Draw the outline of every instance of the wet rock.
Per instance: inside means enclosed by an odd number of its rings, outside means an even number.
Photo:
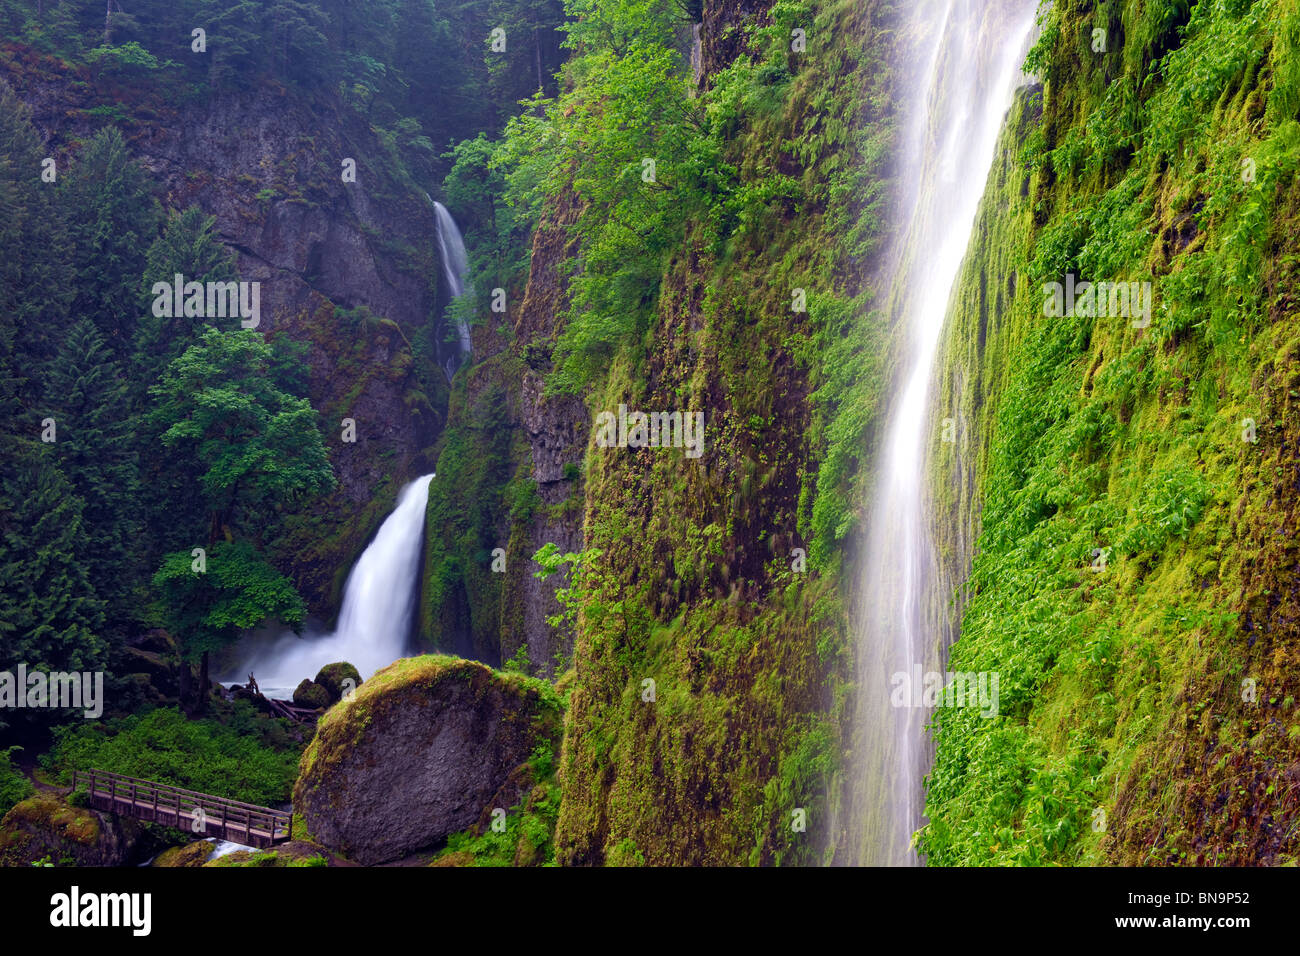
[[[339,662],[325,665],[316,676],[315,683],[324,688],[328,693],[331,704],[339,701],[344,694],[344,682],[350,680],[352,690],[358,688],[362,682],[359,672],[355,666],[346,662]]]
[[[0,866],[24,866],[46,859],[54,865],[101,866],[121,866],[129,861],[144,829],[139,822],[87,808],[73,806],[57,793],[41,792],[15,805],[0,822]]]
[[[154,858],[151,866],[163,868],[188,868],[201,867],[211,856],[215,849],[215,842],[208,840],[199,840],[187,845],[172,847],[164,851]]]
[[[500,674],[476,662],[433,656],[399,661],[368,679],[352,699],[333,708],[321,720],[315,737],[303,755],[293,806],[314,841],[363,865],[383,863],[431,846],[474,823],[540,743],[555,744],[560,734],[561,704],[551,685],[515,674]]]
[[[293,692],[293,702],[296,706],[318,710],[328,707],[331,703],[329,691],[318,683],[304,679]]]

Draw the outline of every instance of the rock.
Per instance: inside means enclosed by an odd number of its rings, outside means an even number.
[[[352,664],[345,662],[326,664],[316,676],[315,683],[325,688],[329,694],[331,704],[336,703],[341,699],[344,693],[343,681],[352,680],[352,689],[359,688],[362,682],[359,672]]]
[[[580,465],[585,455],[593,416],[583,401],[575,396],[547,395],[544,383],[552,361],[544,356],[564,327],[563,316],[570,302],[566,262],[576,251],[571,225],[577,221],[582,209],[575,195],[566,190],[543,214],[535,231],[529,276],[514,331],[518,348],[527,366],[517,385],[521,424],[529,446],[528,460],[515,477],[535,480],[538,497],[546,507],[535,509],[529,524],[518,529],[520,545],[511,547],[512,556],[504,575],[505,602],[500,639],[501,660],[513,658],[521,646],[526,646],[532,675],[554,676],[556,657],[571,658],[574,636],[569,626],[552,627],[547,620],[563,611],[555,592],[570,585],[568,568],[543,580],[535,577],[536,565],[529,558],[548,541],[556,544],[562,552],[579,552],[584,548],[583,508],[561,507],[565,501],[583,499],[583,482]]]
[[[203,866],[209,868],[245,867],[311,867],[336,865],[336,860],[325,848],[306,841],[294,840],[279,844],[272,848],[260,850],[237,850],[206,862]]]
[[[0,822],[0,866],[25,866],[47,857],[55,866],[70,863],[80,866],[120,866],[128,862],[143,831],[140,822],[72,805],[55,793],[41,792],[15,805]]]
[[[294,792],[294,809],[314,841],[350,859],[367,865],[387,862],[428,847],[474,824],[519,766],[528,760],[539,743],[555,744],[560,734],[562,703],[549,684],[516,674],[500,674],[477,662],[437,656],[401,660],[380,671],[359,688],[353,699],[333,708],[320,720],[315,737],[303,755]]]
[[[474,865],[474,855],[465,851],[457,851],[442,855],[430,863],[428,867],[441,868],[468,867]]]
[[[211,856],[215,849],[215,842],[207,840],[200,840],[184,846],[173,847],[164,851],[154,858],[151,866],[163,868],[186,868],[201,867]]]
[[[268,715],[272,714],[271,704],[261,693],[253,692],[246,686],[236,685],[230,689],[230,699],[249,701],[260,713]],[[310,682],[304,681],[305,684]]]
[[[322,709],[331,705],[329,690],[317,683],[304,679],[295,690],[293,696],[293,702],[296,706],[314,709]]]
[[[172,662],[179,658],[179,652],[176,642],[167,631],[161,628],[152,628],[129,639],[127,645],[141,651]]]

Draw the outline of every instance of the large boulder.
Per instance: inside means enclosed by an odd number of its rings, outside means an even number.
[[[356,862],[375,865],[429,847],[476,823],[491,802],[518,798],[500,791],[540,744],[556,745],[561,730],[562,704],[550,684],[519,675],[498,673],[477,662],[439,656],[427,656],[399,661],[371,677],[355,694],[326,713],[302,758],[294,793],[294,808],[314,841]]]
[[[0,866],[23,866],[46,859],[55,865],[99,866],[119,866],[128,863],[144,829],[138,821],[71,805],[61,796],[52,792],[41,792],[15,805],[0,822]]]

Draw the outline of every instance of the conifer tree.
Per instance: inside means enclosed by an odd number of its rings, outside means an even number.
[[[138,508],[139,483],[130,410],[121,373],[96,326],[85,318],[72,327],[47,376],[47,394],[43,411],[56,420],[58,441],[52,446],[62,471],[85,504],[83,513],[87,574],[98,596],[105,601],[110,630],[123,631],[137,616],[132,584],[141,578]]]
[[[73,284],[67,265],[62,203],[57,202],[59,168],[52,155],[43,146],[30,121],[29,111],[4,81],[0,80],[0,213],[0,311],[12,320],[13,346],[21,360],[10,370],[22,380],[19,391],[27,400],[40,393],[41,365],[53,357],[68,323],[67,317]]]
[[[159,213],[146,172],[131,160],[121,133],[110,126],[90,138],[61,182],[60,198],[67,218],[75,287],[72,314],[93,320],[117,357],[129,356],[137,319],[148,290],[140,287],[145,265],[145,252],[158,234]]]
[[[84,532],[83,503],[53,461],[51,450],[31,441],[4,434],[0,440],[0,669],[11,670],[21,663],[30,670],[65,671],[95,671],[104,669],[108,646],[99,634],[103,625],[103,605],[94,592],[88,576],[89,543]],[[13,722],[32,723],[47,721],[58,712],[23,710]]]
[[[179,316],[157,317],[152,310],[154,283],[173,283],[178,273],[187,282],[230,281],[237,278],[233,256],[214,234],[215,218],[204,213],[199,207],[192,206],[168,220],[163,232],[148,249],[141,288],[148,292],[148,307],[144,309],[137,326],[132,364],[132,377],[141,401],[146,397],[148,388],[157,381],[169,364],[197,341],[209,324],[208,318]],[[237,320],[230,320],[227,327],[235,328]]]

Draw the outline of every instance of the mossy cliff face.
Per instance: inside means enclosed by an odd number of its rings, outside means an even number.
[[[73,806],[55,793],[41,792],[15,805],[0,822],[0,866],[24,866],[46,859],[55,865],[100,866],[120,866],[127,864],[143,829],[136,821],[122,819],[90,809]]]
[[[844,545],[860,516],[860,466],[877,406],[882,351],[876,320],[866,310],[862,277],[878,231],[872,199],[883,177],[880,158],[894,128],[889,113],[887,7],[879,4],[705,4],[702,35],[710,83],[753,84],[744,125],[735,130],[727,158],[747,183],[780,172],[793,184],[740,226],[722,250],[693,229],[665,273],[656,313],[640,346],[620,356],[586,400],[589,415],[627,409],[704,414],[704,446],[698,459],[677,448],[586,447],[583,603],[560,775],[564,795],[556,831],[557,861],[568,864],[759,864],[821,862],[834,847],[831,821],[851,663],[841,582]],[[784,46],[795,27],[821,39],[779,70],[752,65],[740,25],[776,24]],[[711,34],[710,24],[736,23],[734,34]],[[796,288],[807,294],[808,310],[794,308]],[[737,75],[719,77],[734,62]]]
[[[1283,864],[1296,861],[1300,735],[1296,656],[1300,643],[1296,488],[1300,467],[1300,345],[1295,288],[1300,237],[1300,69],[1300,12],[1292,2],[1183,3],[1056,5],[1032,58],[1044,85],[1019,97],[995,164],[946,342],[935,415],[959,418],[964,438],[936,459],[935,485],[949,561],[959,569],[977,529],[960,639],[953,648],[951,668],[1000,672],[1000,714],[991,720],[960,710],[941,713],[922,846],[931,863]],[[1151,318],[1111,311],[1054,315],[1046,292],[1072,274],[1077,282],[1150,282]]]
[[[101,89],[91,74],[24,50],[10,50],[0,61],[0,71],[27,104],[60,169],[104,122],[89,110],[117,104],[133,159],[154,176],[157,195],[168,211],[197,206],[216,219],[216,233],[236,257],[240,280],[260,282],[261,332],[307,344],[306,363],[309,397],[320,414],[339,488],[306,513],[290,517],[284,539],[273,543],[275,561],[295,580],[314,613],[328,618],[337,607],[344,574],[406,481],[431,469],[430,451],[443,425],[448,392],[435,355],[414,345],[434,321],[446,295],[437,288],[436,225],[424,195],[394,172],[394,163],[367,124],[326,95],[311,103],[282,90],[216,95],[209,101],[182,107],[164,101],[155,87]],[[343,183],[341,157],[356,159],[356,182]],[[342,440],[342,419],[355,420],[355,443]]]
[[[433,656],[401,660],[373,676],[354,695],[327,711],[303,757],[292,803],[313,841],[363,865],[386,862],[431,845],[476,822],[497,803],[504,809],[517,803],[522,793],[503,793],[503,786],[539,746],[553,746],[559,733],[561,704],[549,685],[516,675],[501,675],[476,662]]]
[[[552,196],[534,233],[529,277],[508,345],[459,376],[430,501],[423,633],[441,647],[491,660],[522,659],[533,674],[560,674],[571,691],[559,777],[562,794],[552,848],[557,863],[765,863],[821,861],[834,849],[831,819],[852,665],[843,600],[844,554],[864,512],[869,453],[885,382],[889,337],[863,280],[877,251],[895,126],[889,62],[894,54],[889,3],[726,3],[703,4],[703,88],[728,87],[719,101],[741,117],[728,126],[726,160],[757,196],[721,246],[709,239],[711,225],[695,223],[665,269],[654,317],[639,344],[618,354],[580,396],[548,390],[569,303],[566,261],[584,253],[576,186]],[[619,407],[705,416],[703,454],[689,459],[682,449],[601,448],[592,438],[595,417]],[[576,634],[546,622],[561,610],[556,591],[572,584],[567,569],[541,582],[531,556],[545,543],[584,555]],[[817,40],[775,65],[755,44],[787,46],[796,27]],[[465,843],[446,859],[508,859],[514,848]],[[771,27],[777,40],[754,40],[758,27]]]
[[[546,621],[561,611],[555,592],[569,582],[567,569],[544,581],[537,578],[532,555],[550,541],[564,553],[580,551],[583,544],[582,469],[591,421],[583,402],[575,396],[546,394],[545,384],[555,340],[561,328],[560,316],[568,306],[567,286],[561,268],[579,246],[568,229],[578,213],[575,197],[565,197],[542,223],[535,234],[528,285],[515,328],[515,341],[521,368],[520,387],[522,423],[528,444],[529,469],[519,469],[515,478],[523,504],[513,512],[505,586],[509,596],[502,609],[502,656],[509,659],[523,646],[536,673],[553,675],[567,668],[573,649],[573,635],[567,626],[551,627]]]
[[[479,354],[477,364],[458,377],[437,465],[439,479],[431,486],[421,632],[438,649],[498,664],[526,650],[529,673],[554,677],[571,657],[573,636],[567,628],[551,628],[546,619],[561,612],[554,593],[567,582],[567,571],[541,582],[531,557],[548,541],[568,552],[582,548],[582,467],[590,421],[585,405],[573,396],[546,396],[544,385],[568,293],[564,264],[577,247],[569,229],[576,217],[575,201],[570,196],[546,210],[534,234],[527,280],[505,342],[479,337],[493,352]]]

